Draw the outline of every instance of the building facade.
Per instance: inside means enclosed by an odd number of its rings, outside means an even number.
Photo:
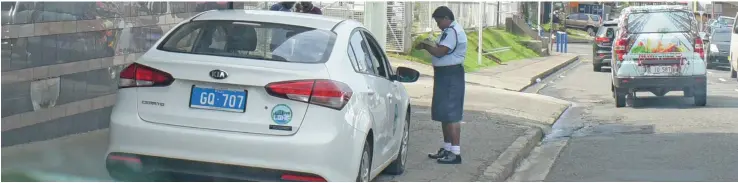
[[[117,73],[126,65],[134,61],[153,45],[160,37],[177,23],[200,12],[213,9],[244,8],[243,3],[155,2],[2,2],[2,147],[56,138],[63,136],[91,131],[108,127],[111,109],[115,102],[118,78]]]

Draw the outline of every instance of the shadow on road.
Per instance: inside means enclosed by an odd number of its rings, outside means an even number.
[[[681,92],[672,92],[680,94],[676,95],[673,94],[669,96],[660,97],[654,96],[638,96],[633,102],[634,105],[633,108],[646,109],[677,109],[700,108],[738,108],[738,97],[724,96],[717,95],[715,96],[707,96],[707,105],[703,107],[699,107],[694,105],[694,99],[691,97],[686,97],[682,96]]]

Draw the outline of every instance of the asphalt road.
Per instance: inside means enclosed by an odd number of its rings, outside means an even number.
[[[664,97],[657,97],[650,93],[639,92],[635,107],[615,108],[610,88],[610,78],[608,69],[603,72],[592,72],[591,52],[592,48],[590,44],[571,44],[569,50],[581,55],[581,60],[541,82],[526,92],[535,92],[571,101],[575,103],[553,127],[552,133],[545,138],[542,146],[536,149],[511,179],[533,181],[665,181],[738,181],[738,113],[738,80],[729,78],[727,70],[708,70],[708,101],[706,107],[694,107],[692,98],[684,98],[681,92],[670,92]]]

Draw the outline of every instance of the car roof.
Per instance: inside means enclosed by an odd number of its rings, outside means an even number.
[[[304,13],[300,13],[276,11],[256,10],[212,10],[201,13],[192,19],[194,21],[221,20],[257,22],[265,22],[282,24],[306,27],[318,29],[330,30],[345,19],[331,17]]]
[[[652,5],[648,6],[634,6],[628,7],[622,10],[622,11],[627,13],[642,12],[656,11],[665,10],[675,10],[688,11],[687,7],[686,6],[676,5]]]
[[[617,20],[610,20],[603,22],[603,25],[606,26],[617,26],[619,22],[619,20],[615,19]]]

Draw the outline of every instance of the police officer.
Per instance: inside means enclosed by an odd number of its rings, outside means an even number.
[[[459,164],[462,162],[460,145],[460,123],[462,119],[465,89],[465,77],[463,64],[467,50],[467,38],[462,26],[457,23],[451,10],[445,6],[440,6],[433,12],[432,16],[435,20],[438,26],[443,32],[435,46],[428,45],[423,43],[416,45],[416,48],[423,49],[429,52],[432,56],[432,64],[434,67],[434,82],[432,104],[432,120],[438,121],[442,124],[443,138],[442,148],[435,153],[428,154],[429,158],[436,159],[439,164]]]

